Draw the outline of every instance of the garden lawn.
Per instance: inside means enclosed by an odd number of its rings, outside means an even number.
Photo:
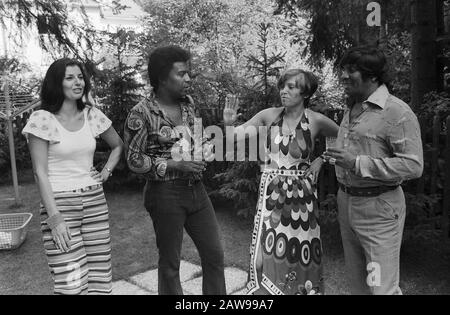
[[[9,186],[0,186],[0,214],[26,212],[32,212],[34,216],[30,224],[27,240],[20,248],[14,251],[0,251],[0,295],[19,294],[52,294],[52,283],[43,249],[38,217],[39,196],[36,186],[32,183],[30,174],[25,174],[20,178],[29,178],[21,185],[22,207],[13,207],[13,189]],[[151,220],[143,205],[141,191],[125,190],[118,192],[107,192],[106,196],[110,209],[110,218],[112,238],[112,256],[114,281],[128,278],[134,275],[157,267],[158,257],[154,232]],[[405,294],[450,294],[450,245],[439,240],[423,241],[410,239],[404,244],[402,252],[401,285]],[[252,226],[252,222],[237,217],[234,211],[226,209],[217,209],[217,215],[225,249],[225,263],[227,267],[236,267],[244,270],[248,268],[249,250]],[[338,227],[336,223],[329,223],[322,227],[325,256],[324,266],[327,294],[349,294],[345,277],[344,262]],[[200,260],[192,240],[185,234],[181,259],[200,265]]]

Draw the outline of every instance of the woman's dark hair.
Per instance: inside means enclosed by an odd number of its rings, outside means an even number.
[[[49,67],[42,85],[40,96],[42,104],[41,108],[52,113],[56,113],[60,110],[65,99],[65,96],[63,90],[63,81],[65,77],[67,67],[74,66],[78,66],[82,73],[85,84],[83,96],[81,99],[77,100],[77,107],[81,112],[86,106],[83,100],[89,93],[91,89],[91,86],[82,63],[68,58],[64,58],[56,61]]]
[[[294,77],[297,77],[296,84],[297,88],[301,89],[301,93],[305,99],[304,104],[305,108],[309,107],[311,97],[312,97],[318,88],[318,78],[312,73],[304,70],[298,69],[291,69],[282,74],[278,81],[278,86],[277,84],[279,90],[283,89],[284,86],[287,81]],[[299,79],[302,74],[304,78],[304,82],[301,82]]]
[[[165,46],[167,47],[156,48],[151,54],[149,58],[148,65],[148,72],[150,83],[157,93],[159,86],[160,82],[168,78],[168,76],[173,67],[174,63],[179,62],[188,62],[191,58],[190,53],[178,46]]]
[[[363,79],[366,80],[375,77],[380,85],[385,84],[389,84],[390,79],[387,59],[383,51],[374,46],[360,46],[349,49],[344,55],[338,66],[342,69],[347,66],[352,70],[360,71]]]

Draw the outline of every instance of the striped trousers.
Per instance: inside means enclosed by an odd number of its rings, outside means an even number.
[[[72,238],[69,252],[65,253],[57,249],[53,241],[51,231],[45,222],[48,218],[46,210],[41,204],[41,229],[43,233],[44,248],[48,259],[49,268],[54,281],[54,293],[58,295],[84,295],[88,294],[107,295],[112,294],[112,277],[109,214],[102,185],[97,185],[82,189],[65,192],[54,192],[57,208],[63,217],[70,230]]]

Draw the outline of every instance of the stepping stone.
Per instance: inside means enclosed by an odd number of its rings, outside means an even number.
[[[155,269],[137,275],[131,278],[130,277],[130,282],[139,287],[151,292],[158,292],[158,271],[159,270]]]
[[[199,266],[185,261],[181,261],[180,268],[180,279],[182,283],[195,278],[201,276],[202,272],[202,268]]]
[[[126,281],[121,281],[113,283],[113,295],[152,295],[148,292]]]
[[[246,288],[242,290],[231,294],[232,295],[239,296],[243,296],[247,295],[248,291]]]
[[[199,277],[192,280],[182,283],[182,285],[183,291],[185,295],[202,295],[202,281],[203,281],[202,277]]]
[[[225,271],[225,276],[227,289],[227,293],[229,294],[233,294],[234,292],[241,291],[241,290],[246,288],[248,276],[247,272],[244,271],[236,268],[226,268]]]
[[[246,294],[247,277],[247,273],[239,269],[235,268],[225,268],[225,275],[227,291],[227,294],[231,295],[236,292],[244,295]],[[202,277],[199,277],[192,280],[186,282],[182,284],[183,288],[186,295],[202,295]]]
[[[130,279],[130,282],[148,291],[153,292],[158,292],[158,269],[154,269],[141,274],[135,276]],[[181,261],[180,266],[180,279],[182,283],[193,279],[201,274],[201,267],[190,263],[185,261]],[[201,291],[201,284],[200,289]]]

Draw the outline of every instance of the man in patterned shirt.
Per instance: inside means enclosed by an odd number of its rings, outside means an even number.
[[[195,117],[192,100],[187,94],[190,83],[189,70],[190,53],[176,46],[171,46],[156,49],[149,58],[148,73],[154,92],[133,108],[129,114],[125,127],[125,138],[127,162],[132,172],[144,175],[147,181],[145,189],[145,206],[153,221],[159,253],[158,288],[160,295],[183,295],[179,273],[181,248],[184,228],[193,240],[200,254],[203,272],[203,294],[212,295],[226,295],[224,272],[224,255],[219,233],[219,227],[213,207],[201,180],[206,165],[205,161],[192,161],[174,156],[171,152],[178,152],[193,134]]]
[[[423,170],[423,151],[419,124],[417,118],[408,105],[389,93],[387,86],[387,64],[385,55],[379,49],[368,47],[359,47],[348,50],[341,62],[342,74],[341,78],[346,93],[354,103],[346,111],[339,131],[336,148],[328,150],[324,158],[335,160],[337,176],[340,188],[338,195],[339,218],[351,290],[352,294],[372,294],[381,295],[402,293],[399,284],[400,251],[406,214],[405,197],[401,186],[402,182],[421,177]]]

